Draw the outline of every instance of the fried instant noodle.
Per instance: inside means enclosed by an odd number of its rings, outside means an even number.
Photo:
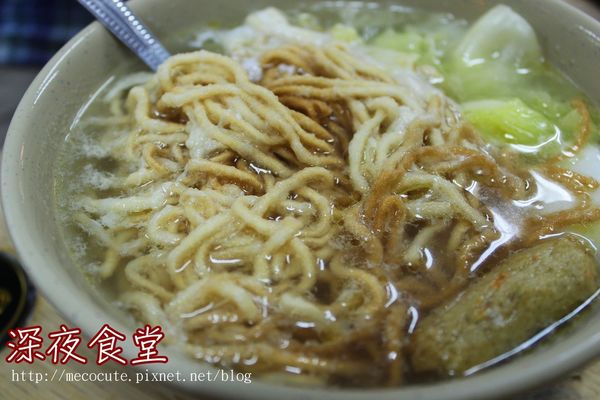
[[[80,227],[105,250],[104,260],[95,273],[104,280],[121,270],[130,285],[119,301],[143,321],[165,327],[168,340],[180,343],[195,358],[263,376],[300,382],[375,385],[400,385],[411,367],[405,363],[407,346],[418,316],[456,296],[477,274],[473,267],[504,234],[496,222],[496,205],[531,198],[538,190],[531,171],[509,151],[486,143],[463,119],[453,101],[437,90],[423,92],[353,54],[340,44],[286,44],[261,55],[262,78],[253,83],[240,63],[229,57],[205,51],[176,55],[167,60],[148,83],[132,88],[125,97],[112,93],[112,116],[102,123],[125,132],[106,151],[120,165],[104,192],[79,199],[80,211],[75,217]],[[580,203],[575,209],[542,215],[527,214],[510,240],[501,242],[503,251],[517,248],[574,222],[600,219],[600,212],[589,203],[589,193],[599,186],[595,180],[547,164],[536,171],[566,188]],[[584,120],[574,152],[583,146],[589,133],[589,116],[584,101],[574,103]]]

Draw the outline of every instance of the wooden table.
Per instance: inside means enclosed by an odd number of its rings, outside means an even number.
[[[3,360],[9,352],[4,348],[0,353],[0,399],[60,400],[65,399],[125,399],[172,400],[187,400],[200,398],[178,392],[168,386],[151,383],[143,383],[138,385],[131,383],[77,383],[51,382],[32,383],[14,382],[14,372],[27,371],[40,372],[51,377],[57,367],[47,362],[38,362],[30,366],[8,364]],[[548,386],[536,389],[510,400],[600,400],[600,359],[581,370],[566,377],[561,381]],[[43,297],[39,297],[29,325],[39,325],[48,329],[55,329],[62,323],[67,323]],[[114,371],[115,367],[111,366],[100,367],[88,364],[84,366],[75,363],[69,363],[58,368],[67,372],[85,372]],[[600,12],[597,6],[586,0],[567,0],[600,20]],[[0,249],[11,249],[0,218]],[[79,353],[93,360],[95,355],[88,349],[78,349]],[[16,88],[5,93],[23,92],[24,88]],[[1,87],[11,86],[8,79],[0,83]],[[16,99],[7,99],[7,102],[1,101],[6,105],[11,101],[16,105]],[[1,121],[3,126],[8,121]]]

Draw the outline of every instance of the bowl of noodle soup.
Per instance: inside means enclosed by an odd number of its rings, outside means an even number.
[[[133,1],[131,5],[175,55],[150,74],[96,22],[77,35],[49,62],[28,90],[14,117],[5,146],[2,167],[2,197],[9,230],[29,275],[68,321],[90,336],[105,323],[129,333],[142,322],[161,326],[167,338],[161,348],[170,363],[143,366],[153,372],[201,372],[222,368],[253,373],[253,382],[176,383],[187,391],[236,398],[384,398],[461,399],[512,394],[558,377],[598,355],[600,319],[593,304],[598,293],[598,130],[600,24],[561,2],[474,1],[332,2],[276,2],[228,1],[218,7],[204,1]],[[123,355],[134,358],[138,349],[126,341]]]

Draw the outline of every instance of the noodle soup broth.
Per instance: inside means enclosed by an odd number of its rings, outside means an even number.
[[[595,166],[599,159],[596,109],[580,90],[544,60],[543,50],[527,21],[506,6],[497,6],[472,25],[449,14],[433,14],[411,9],[323,3],[284,13],[272,8],[252,12],[241,25],[198,28],[173,36],[171,47],[180,50],[154,74],[140,71],[140,64],[124,65],[104,84],[82,110],[67,137],[56,170],[55,190],[61,226],[72,257],[91,281],[138,321],[162,326],[170,345],[201,361],[253,373],[266,380],[302,385],[395,386],[470,374],[504,361],[549,335],[590,304],[597,294],[598,187]]]

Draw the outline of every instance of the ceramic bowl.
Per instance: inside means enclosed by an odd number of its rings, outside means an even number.
[[[4,147],[2,166],[2,199],[8,227],[22,261],[31,277],[47,298],[73,326],[80,327],[89,338],[106,322],[119,330],[131,334],[134,328],[128,318],[87,283],[82,273],[68,256],[55,216],[53,188],[53,172],[57,154],[74,120],[91,96],[122,63],[130,62],[135,58],[97,23],[93,23],[68,42],[42,70],[24,96],[13,118]],[[559,339],[538,348],[510,362],[469,377],[392,389],[313,389],[282,386],[254,381],[251,385],[218,382],[198,384],[187,381],[176,384],[178,388],[198,393],[236,399],[319,399],[344,400],[377,398],[382,399],[459,400],[507,396],[554,379],[600,355],[600,315],[595,313]],[[549,60],[562,70],[596,102],[600,105],[600,80],[597,75],[600,64],[600,24],[576,9],[558,0],[504,0],[530,22],[536,30]],[[206,0],[132,0],[130,5],[160,38],[166,38],[175,29],[201,27],[206,23],[218,21],[231,26],[242,22],[245,14],[268,5],[284,8],[294,6],[295,0],[264,1],[230,0],[218,2]],[[498,2],[481,0],[398,0],[394,2],[429,10],[450,12],[472,21]],[[197,372],[213,370],[210,366],[189,359],[172,349],[166,349],[170,363],[143,365],[151,372]],[[123,352],[127,358],[134,358],[138,352],[128,341]]]

